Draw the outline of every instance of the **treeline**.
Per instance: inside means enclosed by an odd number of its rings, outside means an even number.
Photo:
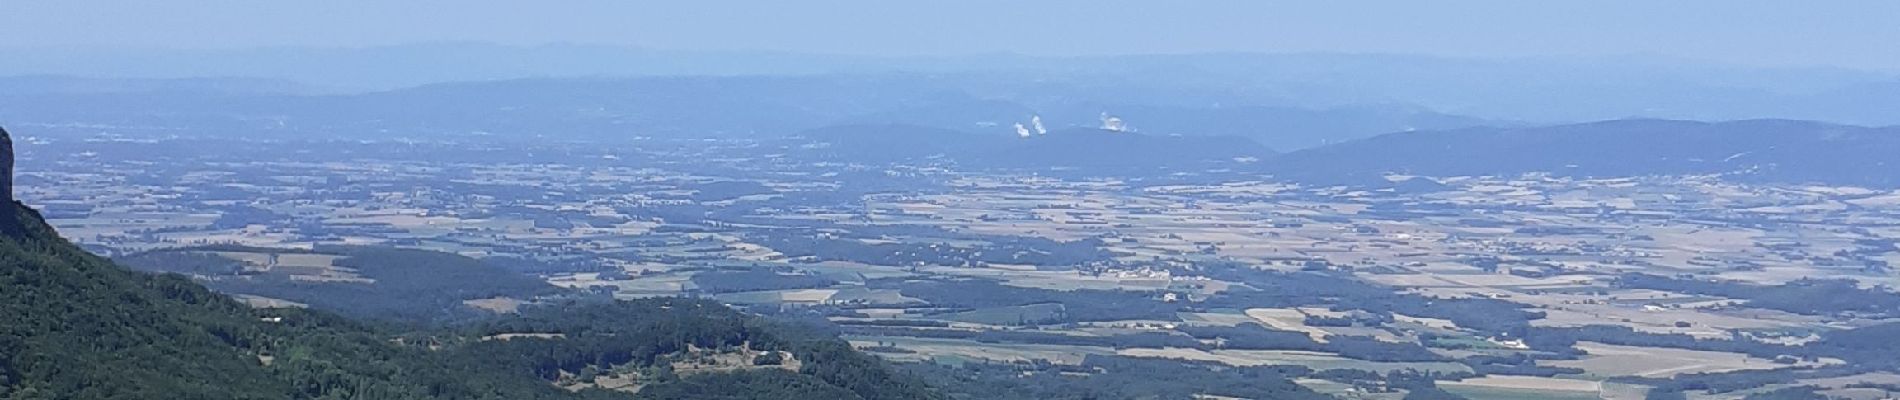
[[[1243,264],[1209,264],[1196,271],[1181,271],[1185,273],[1202,273],[1219,280],[1241,282],[1253,289],[1241,288],[1225,291],[1195,306],[1203,308],[1238,308],[1322,306],[1337,310],[1361,310],[1387,318],[1394,314],[1450,320],[1462,327],[1497,336],[1517,337],[1530,328],[1530,321],[1544,317],[1541,313],[1525,311],[1522,305],[1502,300],[1483,298],[1438,298],[1398,292],[1390,288],[1373,285],[1340,273],[1326,272],[1283,272],[1259,270]]]
[[[1723,397],[1733,398],[1736,392],[1757,389],[1770,385],[1792,384],[1805,380],[1833,378],[1865,373],[1873,370],[1855,367],[1826,367],[1822,368],[1787,368],[1767,370],[1743,370],[1714,373],[1697,373],[1681,374],[1666,378],[1615,378],[1611,381],[1651,386],[1647,399],[1675,399],[1688,398],[1684,393],[1695,392],[1711,395],[1731,395]]]
[[[115,262],[137,270],[152,272],[202,276],[226,276],[239,274],[242,268],[241,262],[208,252],[198,251],[153,251],[137,253],[116,258]]]
[[[1719,394],[1759,388],[1767,385],[1795,383],[1799,381],[1852,375],[1876,371],[1900,371],[1900,334],[1900,323],[1887,323],[1857,328],[1824,332],[1820,340],[1797,346],[1788,346],[1744,340],[1699,340],[1683,335],[1667,335],[1632,332],[1628,328],[1596,326],[1570,329],[1566,331],[1548,332],[1539,329],[1539,336],[1555,333],[1567,339],[1586,340],[1617,344],[1640,345],[1742,353],[1783,362],[1818,359],[1823,357],[1843,359],[1846,364],[1811,368],[1790,368],[1676,375],[1667,379],[1641,378],[1620,378],[1616,380],[1652,386],[1651,398],[1672,398],[1690,390]],[[1551,340],[1546,338],[1527,342],[1542,343]],[[1536,345],[1548,347],[1562,342]]]
[[[1208,397],[1299,400],[1332,398],[1295,383],[1291,379],[1311,372],[1303,367],[1275,366],[1237,367],[1208,363],[1112,356],[1089,355],[1080,365],[1069,366],[1038,362],[998,363],[968,363],[958,366],[929,363],[905,364],[907,369],[958,399],[1016,400],[1151,399],[1188,400]]]
[[[1236,327],[1206,326],[1182,326],[1173,331],[1158,331],[1099,336],[1072,335],[1040,331],[1006,330],[916,329],[906,327],[849,325],[843,327],[844,333],[863,336],[887,336],[959,339],[988,343],[1011,343],[1099,347],[1119,349],[1134,348],[1184,348],[1206,350],[1274,350],[1328,352],[1359,360],[1387,362],[1429,362],[1450,360],[1418,344],[1385,342],[1368,337],[1333,336],[1325,343],[1316,342],[1304,333],[1275,330],[1255,324],[1244,324]]]
[[[1334,353],[1343,357],[1370,361],[1393,362],[1415,362],[1448,361],[1446,357],[1434,353],[1424,346],[1414,343],[1397,343],[1378,340],[1370,337],[1336,335],[1328,337],[1326,343],[1318,343],[1303,333],[1271,329],[1255,323],[1248,323],[1230,327],[1182,327],[1178,329],[1196,338],[1217,341],[1219,345],[1207,347],[1230,349],[1266,350],[1304,350]]]
[[[718,181],[693,185],[685,187],[694,191],[687,197],[695,202],[707,202],[729,200],[747,196],[771,194],[777,193],[777,191],[763,184],[753,181]]]
[[[1626,326],[1600,325],[1589,325],[1578,327],[1540,327],[1527,331],[1523,337],[1525,344],[1533,349],[1566,355],[1582,355],[1572,347],[1575,343],[1584,341],[1626,346],[1671,348],[1693,350],[1741,353],[1757,357],[1772,359],[1784,355],[1802,355],[1806,350],[1801,348],[1746,340],[1703,339],[1688,335],[1640,332]]]
[[[838,283],[834,280],[809,274],[782,274],[763,267],[743,270],[717,270],[698,273],[692,276],[691,281],[700,292],[711,294],[769,290],[806,289],[828,287]]]
[[[1122,349],[1129,348],[1204,348],[1209,347],[1191,337],[1165,332],[1147,332],[1101,336],[1071,335],[1051,332],[1031,331],[934,329],[910,329],[895,327],[845,326],[844,332],[850,335],[916,337],[968,340],[985,343],[1011,343],[1099,347]]]
[[[1587,371],[1579,368],[1546,366],[1537,364],[1537,360],[1570,358],[1562,356],[1537,355],[1521,353],[1504,355],[1474,355],[1457,360],[1470,367],[1475,373],[1489,375],[1507,375],[1553,377],[1559,375],[1567,375],[1582,374]]]
[[[1056,303],[1062,304],[1062,315],[1052,320],[1026,321],[1033,323],[1054,323],[1121,320],[1178,320],[1177,312],[1181,310],[1180,304],[1160,301],[1160,293],[1113,290],[1079,289],[1063,291],[1003,285],[993,280],[977,279],[947,280],[918,280],[884,279],[867,282],[868,287],[876,289],[897,289],[904,296],[919,299],[938,307],[974,309]]]
[[[791,257],[811,257],[821,261],[844,261],[893,266],[926,265],[973,266],[984,264],[1002,264],[1048,266],[1074,266],[1111,260],[1112,256],[1096,238],[1065,242],[1036,237],[982,236],[983,246],[958,246],[947,243],[910,240],[898,242],[872,242],[853,237],[829,237],[804,230],[769,230],[749,235],[752,241]]]
[[[1761,285],[1733,282],[1678,278],[1636,273],[1621,275],[1616,282],[1626,288],[1647,289],[1748,300],[1749,307],[1777,310],[1800,314],[1829,316],[1852,313],[1874,318],[1888,318],[1900,316],[1900,294],[1881,288],[1861,288],[1856,281],[1844,279],[1802,279],[1779,285]]]

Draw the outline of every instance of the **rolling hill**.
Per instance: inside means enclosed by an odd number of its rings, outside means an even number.
[[[1859,185],[1887,187],[1900,186],[1900,165],[1892,155],[1900,153],[1900,127],[1875,128],[1789,120],[1753,120],[1718,122],[1637,119],[1527,128],[1479,128],[1395,133],[1324,147],[1287,153],[1268,162],[1269,169],[1279,178],[1320,183],[1368,182],[1386,174],[1444,176],[1548,174],[1571,177],[1615,177],[1653,175],[1718,175],[1738,181]]]

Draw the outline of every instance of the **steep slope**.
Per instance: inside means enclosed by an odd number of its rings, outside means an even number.
[[[178,277],[148,277],[118,268],[59,239],[34,211],[10,201],[0,215],[0,313],[8,317],[0,326],[0,397],[43,398],[137,399],[142,398],[280,398],[291,386],[270,376],[260,365],[257,357],[262,330],[244,307]]]
[[[1667,120],[1620,120],[1531,128],[1481,128],[1389,134],[1352,142],[1286,154],[1268,163],[1275,175],[1294,180],[1330,183],[1365,182],[1389,173],[1441,176],[1478,175],[1514,175],[1538,172],[1577,177],[1610,177],[1652,175],[1719,174],[1741,181],[1816,183],[1879,186],[1900,186],[1900,162],[1893,162],[1893,154],[1900,154],[1900,127],[1873,128],[1787,120],[1752,120],[1715,123]]]
[[[478,364],[462,365],[444,362],[454,354],[391,343],[393,335],[322,313],[297,310],[253,310],[177,275],[145,275],[119,267],[64,240],[33,209],[11,201],[0,212],[0,315],[8,316],[0,321],[0,399],[286,399],[345,398],[408,399],[443,398],[541,399],[592,398],[605,393],[569,393],[527,374]]]

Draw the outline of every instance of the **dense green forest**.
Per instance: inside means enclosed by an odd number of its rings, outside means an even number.
[[[319,246],[309,250],[215,245],[209,246],[157,250],[126,255],[113,260],[119,264],[139,271],[180,273],[204,278],[198,282],[218,292],[254,295],[292,301],[356,318],[417,326],[475,319],[489,314],[464,305],[465,300],[506,297],[524,300],[558,293],[558,289],[544,282],[477,259],[455,254],[425,250],[370,246]],[[349,268],[373,283],[302,281],[282,274],[241,274],[237,261],[211,254],[215,251],[229,251],[282,254],[301,253],[339,256],[335,266]]]
[[[1646,274],[1630,273],[1619,277],[1618,282],[1622,287],[1661,290],[1748,300],[1751,307],[1770,309],[1809,315],[1826,315],[1855,314],[1878,318],[1890,318],[1900,314],[1900,295],[1883,288],[1860,288],[1855,281],[1846,279],[1802,279],[1778,285],[1767,285],[1678,278]]]
[[[0,323],[0,399],[594,399],[629,398],[824,398],[903,399],[936,397],[923,384],[834,338],[767,321],[711,302],[679,299],[561,302],[525,309],[519,314],[420,330],[395,330],[381,324],[365,324],[321,311],[298,309],[251,309],[176,274],[149,275],[121,268],[58,237],[34,210],[10,204],[0,218],[0,313],[9,316]],[[569,390],[555,386],[551,378],[621,367],[666,371],[684,349],[741,348],[787,352],[801,362],[797,370],[767,369],[695,374],[655,373],[638,395],[592,388]],[[495,334],[544,332],[550,337],[492,340]]]

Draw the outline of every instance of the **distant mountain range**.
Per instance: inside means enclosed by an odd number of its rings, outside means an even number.
[[[481,135],[594,140],[645,136],[668,137],[777,137],[832,125],[901,124],[1013,136],[1012,125],[1040,117],[1049,129],[1098,127],[1104,113],[1119,116],[1143,132],[1164,135],[1239,136],[1273,148],[1298,149],[1401,130],[1467,127],[1498,122],[1444,114],[1398,103],[1315,109],[1267,105],[1250,96],[1194,87],[1131,87],[1119,81],[1042,81],[1027,77],[870,74],[866,75],[623,78],[619,79],[537,79],[437,84],[389,91],[348,94],[308,94],[307,89],[277,81],[232,79],[153,80],[139,79],[92,80],[51,76],[0,78],[0,118],[13,124],[49,127],[81,127],[76,132],[137,135],[293,138],[462,138]]]
[[[814,152],[835,160],[869,162],[949,160],[970,168],[1077,168],[1099,173],[1226,168],[1254,171],[1281,179],[1307,183],[1388,186],[1387,175],[1458,176],[1515,176],[1534,173],[1571,177],[1619,177],[1653,175],[1718,175],[1737,181],[1797,183],[1805,182],[1894,187],[1900,182],[1900,127],[1874,128],[1791,120],[1754,120],[1723,122],[1663,120],[1616,120],[1590,123],[1535,127],[1486,127],[1390,133],[1369,138],[1278,154],[1256,143],[1235,136],[1177,136],[1105,131],[1087,128],[1065,129],[1028,137],[997,134],[981,134],[905,125],[848,125],[807,131],[804,135],[825,145]]]
[[[1382,184],[1384,174],[1455,175],[1512,175],[1533,172],[1570,176],[1721,174],[1740,180],[1893,186],[1900,183],[1893,163],[1896,129],[1771,119],[1713,123],[1649,119],[1549,125],[1470,118],[1395,102],[1310,109],[1275,105],[1270,95],[1187,82],[1162,83],[1002,74],[851,74],[843,75],[538,79],[453,83],[357,94],[310,94],[289,82],[251,79],[84,79],[43,76],[0,79],[0,119],[48,134],[291,139],[373,139],[613,140],[636,137],[810,138],[829,147],[800,153],[837,161],[884,162],[938,158],[977,168],[1081,169],[1096,172],[1221,170],[1252,171],[1303,182]],[[1107,134],[1097,129],[1108,118],[1119,119],[1133,132]],[[1016,125],[1033,126],[1039,120],[1045,133],[1019,138]],[[1885,102],[1850,105],[1876,111]],[[1861,94],[1878,97],[1889,91],[1871,90]]]
[[[907,74],[950,77],[1006,76],[977,95],[986,98],[1011,97],[1042,109],[1039,99],[1149,104],[1173,96],[1184,101],[1164,104],[1211,108],[1257,106],[1328,109],[1376,104],[1406,104],[1450,114],[1493,120],[1532,121],[1544,124],[1636,117],[1705,120],[1760,118],[1808,119],[1863,125],[1900,125],[1900,116],[1888,111],[1900,106],[1900,72],[1825,68],[1766,68],[1722,65],[1654,56],[1554,57],[1483,59],[1390,54],[1345,54],[1323,53],[1259,54],[1233,53],[1059,57],[992,54],[946,57],[883,57],[752,52],[681,51],[586,45],[511,46],[481,43],[427,43],[363,48],[290,47],[204,50],[105,48],[0,48],[0,76],[59,74],[93,77],[173,79],[215,77],[263,78],[297,82],[334,93],[380,91],[450,82],[545,78],[641,78],[661,76],[795,76]],[[1045,92],[1037,89],[1063,85],[1091,88],[1089,92]],[[1178,96],[1190,92],[1220,96]]]
[[[1509,176],[1538,172],[1570,177],[1616,177],[1646,175],[1720,174],[1732,180],[1770,182],[1808,182],[1893,187],[1900,183],[1900,127],[1873,128],[1791,120],[1753,120],[1726,122],[1703,122],[1664,120],[1617,120],[1590,123],[1526,128],[1476,128],[1398,133],[1284,154],[1265,163],[1269,171],[1280,178],[1319,183],[1366,183],[1388,174],[1440,176],[1496,175]]]
[[[1486,127],[1394,133],[1280,154],[1252,142],[1235,136],[1173,136],[1074,128],[1023,137],[999,134],[981,134],[908,125],[843,125],[807,131],[803,135],[821,145],[801,154],[848,162],[883,162],[952,161],[965,168],[1039,169],[1066,168],[1101,174],[1118,174],[1235,169],[1302,183],[1430,190],[1435,185],[1422,182],[1392,183],[1387,175],[1450,176],[1517,176],[1536,173],[1579,178],[1660,175],[1718,175],[1729,180],[1747,182],[1812,183],[1900,188],[1900,127],[1875,128],[1790,120],[1753,120],[1722,122],[1663,120],[1616,120],[1589,123],[1536,127]]]

